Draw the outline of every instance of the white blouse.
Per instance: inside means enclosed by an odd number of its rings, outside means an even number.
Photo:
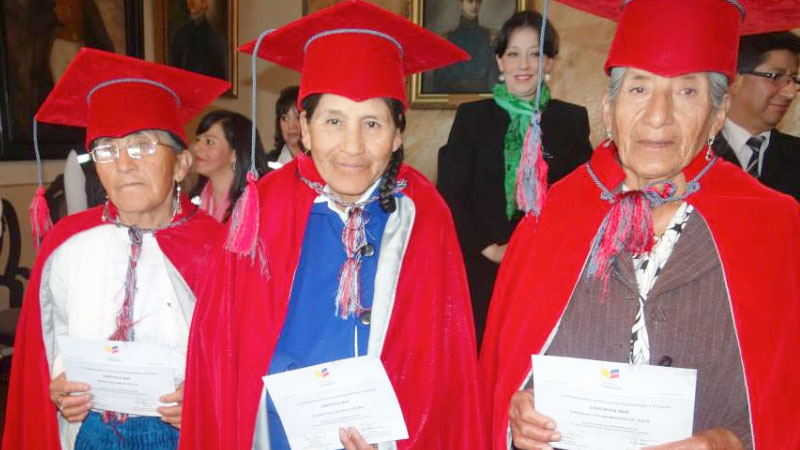
[[[59,376],[64,370],[57,343],[56,336],[68,336],[88,339],[105,340],[115,331],[117,314],[124,299],[124,287],[131,247],[127,228],[109,224],[104,224],[74,235],[55,250],[45,263],[40,290],[43,337],[52,379]],[[160,248],[152,233],[144,233],[140,258],[137,265],[137,290],[133,305],[134,340],[164,347],[170,353],[176,387],[184,380],[189,328],[195,301],[195,297],[178,272]],[[68,425],[59,414],[63,448],[72,448],[79,427]]]

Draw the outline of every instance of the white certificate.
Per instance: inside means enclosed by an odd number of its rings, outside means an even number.
[[[93,409],[113,411],[142,416],[159,416],[155,408],[171,405],[159,402],[159,397],[174,392],[176,387],[167,349],[156,345],[138,342],[107,341],[82,339],[62,336],[58,338],[59,351],[64,363],[67,380],[77,382],[88,383],[91,389]]]
[[[345,359],[263,377],[267,389],[274,403],[283,425],[292,450],[317,449],[340,449],[339,428],[355,427],[369,444],[408,439],[408,433],[396,395],[380,360],[374,357],[364,357]]]
[[[537,411],[554,419],[563,438],[554,446],[568,450],[605,450],[609,449],[630,450],[685,439],[692,435],[696,380],[696,370],[646,365],[635,365],[573,358],[533,355],[532,360],[535,407]]]

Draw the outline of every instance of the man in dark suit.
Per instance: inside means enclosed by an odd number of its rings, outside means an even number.
[[[775,32],[741,37],[738,61],[738,75],[730,87],[731,103],[725,125],[715,140],[714,149],[719,156],[741,167],[767,186],[793,196],[800,201],[800,138],[781,133],[775,129],[792,103],[800,88],[798,72],[800,49],[800,37],[790,32]]]

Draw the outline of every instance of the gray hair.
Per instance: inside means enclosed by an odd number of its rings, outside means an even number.
[[[724,74],[717,72],[700,72],[707,74],[710,85],[710,93],[713,105],[715,109],[721,107],[728,92],[728,79]],[[613,67],[610,72],[609,88],[609,100],[613,103],[616,99],[619,93],[625,73],[627,72],[627,67]]]

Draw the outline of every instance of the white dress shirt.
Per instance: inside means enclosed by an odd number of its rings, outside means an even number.
[[[747,141],[753,136],[746,130],[729,119],[726,119],[722,130],[722,134],[736,156],[742,168],[746,170],[752,154],[752,148],[747,145]],[[756,135],[765,137],[762,143],[759,152],[758,169],[758,173],[761,174],[762,170],[765,151],[768,147],[771,135],[771,131],[766,131]]]

